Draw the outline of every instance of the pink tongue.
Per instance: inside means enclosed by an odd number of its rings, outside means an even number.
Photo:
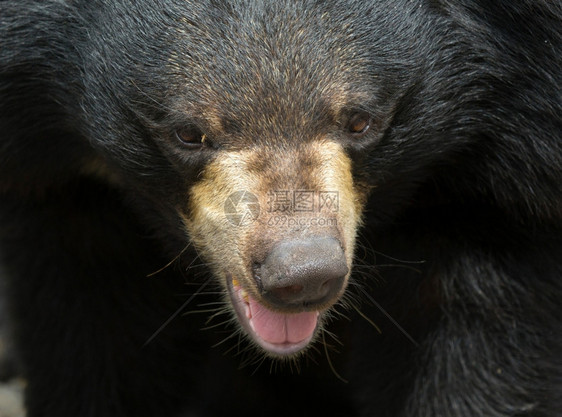
[[[292,314],[286,314],[270,311],[250,297],[249,304],[251,317],[250,322],[253,326],[254,331],[265,341],[273,344],[296,343],[303,341],[312,335],[317,325],[318,312],[307,312]]]

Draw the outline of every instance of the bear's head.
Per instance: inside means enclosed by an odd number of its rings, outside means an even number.
[[[138,20],[105,22],[103,43],[88,44],[90,64],[86,65],[85,90],[83,105],[93,144],[121,174],[113,180],[150,206],[157,219],[165,219],[167,233],[158,232],[165,241],[178,241],[177,251],[190,244],[219,281],[239,325],[254,343],[273,357],[290,357],[304,350],[313,341],[333,305],[345,299],[344,294],[351,273],[357,232],[370,187],[367,151],[382,139],[393,100],[389,99],[390,84],[375,83],[370,10],[364,3],[339,5],[306,7],[266,5],[237,7],[233,5],[179,5],[158,16],[135,9],[127,11],[130,20],[137,13]]]
[[[253,342],[272,356],[287,357],[303,351],[315,337],[331,307],[343,297],[351,273],[356,236],[368,188],[367,182],[354,177],[354,154],[378,139],[377,122],[367,104],[372,97],[367,88],[368,70],[360,41],[352,39],[357,35],[352,29],[335,34],[329,18],[320,16],[281,15],[274,5],[269,11],[242,17],[231,10],[224,25],[230,31],[227,37],[211,30],[189,56],[172,57],[171,66],[184,66],[189,76],[178,92],[180,100],[173,104],[183,119],[162,149],[173,158],[195,160],[201,164],[197,176],[186,191],[187,203],[177,208],[192,242],[219,281],[241,327]]]

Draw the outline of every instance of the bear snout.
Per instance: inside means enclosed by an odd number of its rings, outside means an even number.
[[[253,272],[256,283],[262,297],[269,303],[281,309],[286,308],[304,307],[308,309],[333,303],[343,290],[349,270],[346,260],[345,253],[339,241],[332,237],[311,237],[313,238],[285,240],[275,244],[262,263],[255,263]]]

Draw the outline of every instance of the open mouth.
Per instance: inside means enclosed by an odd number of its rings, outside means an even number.
[[[306,311],[298,313],[284,313],[273,311],[257,301],[243,288],[238,281],[229,275],[227,278],[229,294],[240,323],[251,338],[255,342],[267,352],[274,356],[285,357],[296,354],[306,348],[313,339],[319,324],[320,311]]]

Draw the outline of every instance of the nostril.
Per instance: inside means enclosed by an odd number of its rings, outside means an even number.
[[[321,286],[320,288],[320,292],[324,294],[324,295],[328,293],[335,283],[336,283],[337,279],[333,278],[335,279],[330,279],[325,281]]]

